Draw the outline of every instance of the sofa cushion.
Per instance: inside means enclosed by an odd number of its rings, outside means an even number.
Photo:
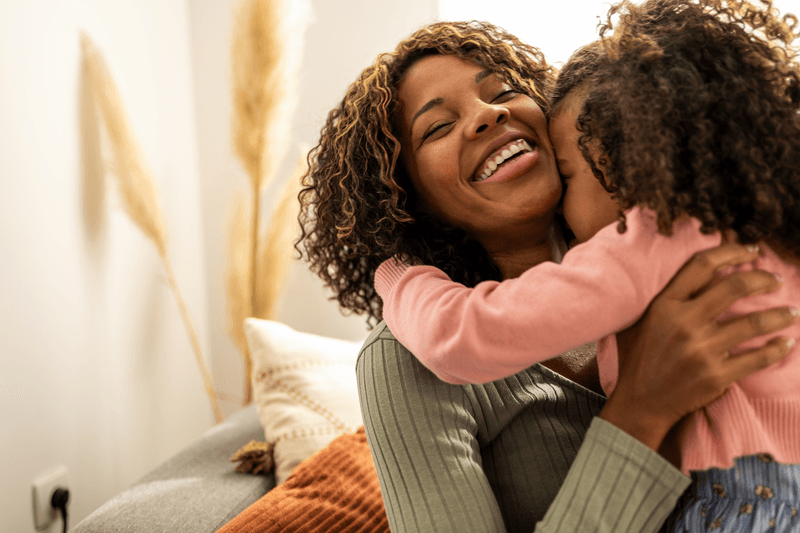
[[[355,370],[357,356],[363,343],[337,339],[299,332],[280,322],[250,318],[245,320],[245,329],[253,365],[253,390],[266,441],[274,443],[275,478],[278,485],[284,482],[292,471],[299,463],[327,445],[337,436],[353,432],[363,424],[360,411]]]
[[[115,496],[70,530],[71,533],[123,533],[168,531],[172,533],[213,533],[274,487],[274,476],[257,476],[235,473],[229,459],[246,441],[263,439],[263,431],[254,405],[236,413],[224,422],[209,429],[203,436],[158,467],[128,489]]]
[[[218,532],[223,533],[352,533],[360,532],[389,533],[388,520],[384,508],[377,476],[363,428],[354,433],[339,436],[327,446],[304,461],[294,470],[285,483],[275,488],[245,510]]]

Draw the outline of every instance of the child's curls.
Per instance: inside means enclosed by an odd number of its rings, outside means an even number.
[[[607,22],[601,27],[601,53],[595,53],[585,81],[590,87],[578,124],[581,150],[604,187],[618,197],[622,210],[642,204],[657,212],[660,233],[669,235],[675,219],[686,214],[701,220],[703,233],[732,228],[744,244],[766,239],[778,242],[800,257],[800,70],[797,59],[798,22],[792,14],[781,17],[770,1],[761,0],[758,6],[742,0],[650,0],[639,6],[626,1],[611,8]],[[626,231],[623,217],[618,230]]]

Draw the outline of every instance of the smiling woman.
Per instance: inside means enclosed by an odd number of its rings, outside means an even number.
[[[435,214],[450,225],[462,229],[479,241],[490,255],[504,254],[510,246],[515,252],[523,240],[545,257],[551,255],[550,244],[546,237],[562,190],[553,150],[547,134],[547,120],[539,105],[529,96],[516,90],[499,75],[474,62],[451,56],[434,55],[422,59],[410,67],[399,85],[401,160],[414,189],[421,199],[425,210]],[[518,242],[508,242],[509,231],[515,233]],[[517,146],[517,157],[511,158],[511,146]],[[504,149],[508,151],[508,156],[501,155]],[[482,179],[488,172],[492,177]]]
[[[727,304],[748,294],[776,289],[773,275],[757,271],[745,273],[749,283],[736,283],[727,278],[708,291],[717,268],[753,259],[752,254],[736,244],[711,250],[688,263],[620,344],[620,378],[607,406],[600,387],[593,342],[489,384],[451,385],[436,378],[381,322],[365,342],[357,363],[358,386],[365,427],[392,531],[483,532],[657,532],[690,481],[657,452],[667,432],[681,417],[708,402],[739,376],[723,374],[719,358],[739,342],[741,333],[755,337],[761,314],[735,333],[715,329],[715,303],[722,293]],[[378,265],[395,255],[410,263],[436,266],[454,280],[472,287],[486,280],[510,279],[536,264],[559,259],[564,246],[555,215],[562,187],[547,129],[548,99],[555,75],[539,51],[489,23],[437,23],[423,28],[364,70],[326,121],[301,193],[303,234],[298,246],[343,307],[381,321],[384,306],[372,285]],[[661,369],[641,384],[647,368]]]

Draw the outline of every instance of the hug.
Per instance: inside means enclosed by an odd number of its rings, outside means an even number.
[[[326,121],[301,193],[303,233],[298,246],[341,305],[377,324],[360,353],[356,373],[365,428],[392,531],[515,532],[550,531],[800,531],[800,352],[794,347],[800,292],[800,70],[797,60],[797,18],[780,15],[768,2],[651,0],[613,5],[596,41],[577,51],[559,71],[548,65],[541,51],[487,22],[435,23],[421,29],[364,70]]]

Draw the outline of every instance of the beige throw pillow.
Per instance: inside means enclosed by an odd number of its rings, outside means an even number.
[[[253,385],[254,397],[267,442],[275,442],[274,454],[276,483],[282,484],[297,465],[340,435],[354,432],[363,424],[358,399],[355,370],[356,359],[362,343],[330,338],[297,331],[279,322],[249,318],[245,322],[245,329],[253,364]]]

